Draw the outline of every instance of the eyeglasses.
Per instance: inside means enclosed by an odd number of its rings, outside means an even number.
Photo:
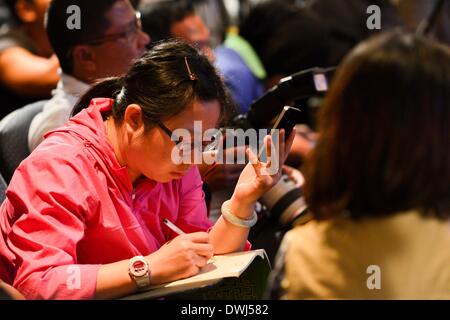
[[[106,42],[113,41],[124,38],[128,40],[131,44],[135,40],[138,34],[143,31],[141,17],[141,13],[137,11],[135,17],[134,21],[125,31],[112,34],[106,35],[96,38],[94,38],[84,42],[84,44],[91,45],[99,45]]]
[[[166,127],[162,122],[158,121],[157,123],[158,127],[164,131],[166,135],[170,138],[181,151],[185,150],[189,150],[194,151],[197,147],[198,149],[198,143],[197,143],[193,141],[185,141],[184,142],[183,137],[177,137],[173,132],[173,131]],[[216,148],[214,142],[217,141],[217,136],[214,136],[212,140],[210,141],[202,141],[201,144],[201,151],[202,153],[214,151]]]

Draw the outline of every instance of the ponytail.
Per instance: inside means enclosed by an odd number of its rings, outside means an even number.
[[[72,111],[72,116],[77,114],[84,109],[88,107],[92,99],[97,98],[110,98],[114,99],[115,97],[120,91],[122,87],[122,83],[123,81],[121,77],[110,77],[101,80],[94,84],[77,102]]]

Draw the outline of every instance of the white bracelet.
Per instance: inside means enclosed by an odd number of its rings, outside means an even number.
[[[258,217],[255,211],[253,212],[253,216],[249,219],[242,219],[234,215],[230,210],[230,200],[226,200],[222,205],[221,209],[222,215],[226,221],[227,220],[230,223],[237,226],[245,228],[250,228],[254,226],[257,223]]]

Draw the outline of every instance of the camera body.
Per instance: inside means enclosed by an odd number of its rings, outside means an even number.
[[[279,114],[284,106],[290,106],[295,107],[301,110],[302,114],[293,119],[296,123],[303,123],[307,124],[311,127],[315,127],[315,114],[320,105],[322,99],[328,90],[331,81],[335,71],[335,67],[329,68],[320,68],[316,67],[295,73],[280,80],[278,84],[270,89],[261,97],[253,102],[245,118],[248,123],[247,126],[257,129],[264,128]]]

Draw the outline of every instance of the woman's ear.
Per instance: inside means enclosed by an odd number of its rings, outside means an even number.
[[[137,104],[131,104],[127,106],[125,111],[123,123],[124,123],[127,135],[129,138],[138,136],[144,133],[145,126],[143,120],[143,116],[141,107]]]

